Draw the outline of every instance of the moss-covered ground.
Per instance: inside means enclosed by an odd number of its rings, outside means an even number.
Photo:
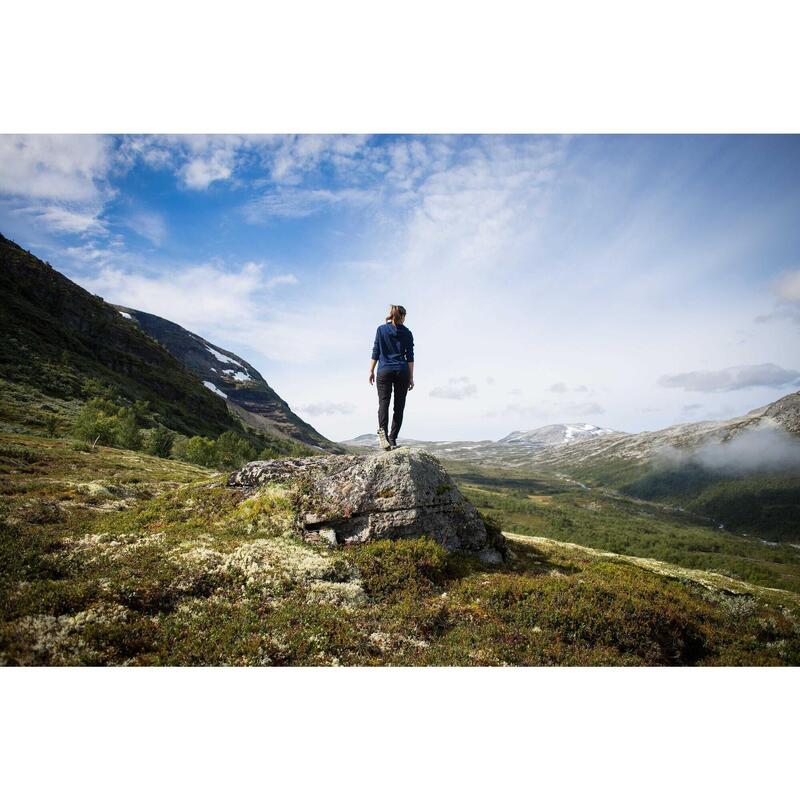
[[[800,607],[797,595],[708,575],[629,561],[549,539],[511,538],[509,562],[489,567],[470,557],[449,554],[430,540],[380,542],[341,550],[305,541],[297,535],[292,487],[269,486],[252,495],[224,486],[225,476],[185,464],[120,449],[79,447],[68,440],[7,433],[0,435],[0,656],[2,664],[259,665],[625,665],[800,664]],[[545,509],[555,501],[532,499],[533,509]],[[489,489],[473,484],[473,494]]]
[[[800,545],[795,541],[770,541],[754,527],[748,535],[723,529],[715,519],[662,501],[650,502],[626,496],[605,487],[582,488],[580,484],[551,475],[468,465],[462,463],[446,464],[459,486],[481,512],[493,518],[504,530],[579,544],[602,550],[665,561],[690,568],[708,570],[761,585],[800,593]]]

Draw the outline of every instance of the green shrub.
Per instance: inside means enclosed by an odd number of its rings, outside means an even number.
[[[348,551],[348,555],[359,569],[365,590],[372,598],[383,599],[407,593],[418,594],[432,591],[446,578],[449,556],[447,551],[432,539],[410,539],[406,540],[373,542]]]
[[[49,437],[53,438],[57,435],[58,429],[58,419],[56,415],[52,414],[48,414],[45,418],[44,423],[45,429]]]
[[[151,427],[155,424],[155,420],[152,411],[151,412],[149,402],[141,400],[136,400],[132,406],[133,413],[135,414],[137,424],[141,427]]]
[[[94,378],[86,378],[81,385],[81,393],[86,397],[93,399],[99,398],[106,400],[113,401],[117,399],[117,395],[114,389],[106,383]]]
[[[137,422],[136,414],[132,409],[126,408],[121,408],[117,415],[116,432],[116,444],[120,447],[131,450],[137,450],[141,449],[142,443],[142,437]]]
[[[121,409],[113,402],[105,398],[95,397],[88,401],[78,414],[74,422],[72,432],[75,437],[93,444],[110,445],[116,444],[118,413]]]
[[[315,454],[313,450],[300,442],[292,440],[269,437],[263,435],[259,437],[261,442],[266,440],[267,444],[261,448],[256,457],[260,460],[268,460],[287,457],[301,457]]]
[[[234,432],[227,431],[218,437],[216,444],[216,465],[222,469],[235,469],[256,458],[256,453],[251,444]]]
[[[183,446],[184,454],[183,459],[189,462],[200,466],[213,467],[216,465],[217,457],[216,445],[214,441],[208,438],[199,436],[194,436],[187,440]]]
[[[9,443],[4,442],[0,444],[0,461],[8,461],[14,463],[20,463],[27,464],[35,462],[37,459],[36,453],[32,450]]]
[[[145,450],[150,454],[163,458],[169,458],[171,454],[172,448],[175,438],[175,434],[170,430],[164,427],[159,427],[149,431]]]

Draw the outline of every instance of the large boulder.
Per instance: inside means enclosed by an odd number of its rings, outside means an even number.
[[[229,476],[228,485],[238,487],[257,487],[268,483],[289,484],[295,488],[300,522],[309,536],[325,539],[333,544],[360,543],[375,540],[429,536],[449,550],[472,553],[489,562],[501,561],[505,552],[505,539],[497,532],[488,530],[475,508],[463,497],[437,459],[427,453],[401,449],[366,455],[327,456],[251,462]]]

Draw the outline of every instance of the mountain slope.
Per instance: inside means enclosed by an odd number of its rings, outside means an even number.
[[[580,441],[588,438],[600,436],[616,432],[609,429],[603,428],[586,423],[571,423],[550,425],[527,431],[515,431],[500,439],[498,443],[507,444],[517,444],[537,448]]]
[[[561,476],[584,488],[601,487],[640,499],[667,503],[714,520],[721,527],[773,543],[777,541],[800,542],[800,392],[795,392],[739,417],[728,420],[680,424],[656,431],[627,433],[597,429],[603,432],[568,439],[564,431],[582,426],[551,426],[526,433],[515,432],[496,442],[428,442],[401,440],[403,446],[426,450],[444,459],[500,469],[521,469]],[[377,447],[377,436],[363,435],[342,444],[354,449]]]
[[[165,349],[123,318],[111,305],[91,294],[21,247],[0,235],[0,290],[3,300],[0,310],[0,378],[22,387],[30,387],[45,395],[69,399],[89,396],[83,385],[88,378],[109,385],[130,400],[146,400],[163,425],[185,434],[217,435],[239,425],[231,417],[222,398],[209,393],[197,378]]]
[[[122,306],[115,306],[122,316],[138,326],[149,336],[157,341],[198,377],[209,392],[224,399],[229,409],[249,427],[331,452],[342,452],[342,448],[322,436],[314,428],[292,412],[289,406],[267,383],[257,370],[239,356],[214,345],[196,334],[172,322],[157,316]]]
[[[585,468],[613,463],[634,465],[651,460],[666,449],[672,448],[688,451],[715,442],[723,443],[745,431],[774,430],[800,436],[800,392],[795,392],[742,416],[728,420],[678,424],[661,430],[636,433],[627,433],[581,423],[546,426],[528,431],[515,431],[497,441],[428,441],[400,439],[404,446],[426,450],[443,458],[460,461],[483,461],[497,466],[557,468],[580,465]],[[339,444],[352,448],[373,448],[378,446],[375,434],[364,434]]]

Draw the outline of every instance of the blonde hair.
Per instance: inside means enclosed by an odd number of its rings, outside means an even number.
[[[391,305],[388,314],[385,319],[386,322],[392,322],[395,326],[401,323],[406,315],[406,309],[401,305]]]

